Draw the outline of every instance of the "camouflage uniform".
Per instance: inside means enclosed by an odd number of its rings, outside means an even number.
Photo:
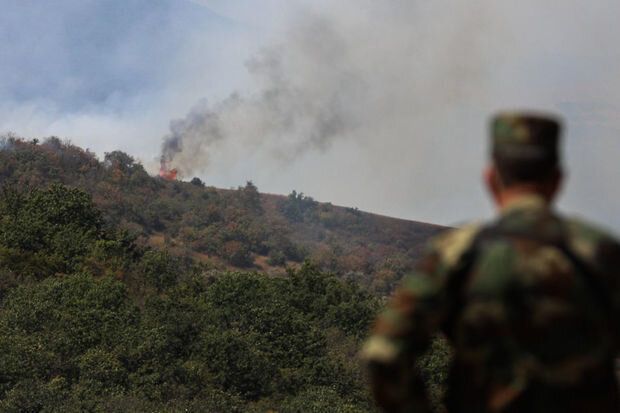
[[[370,367],[371,381],[378,400],[389,411],[425,411],[428,407],[424,389],[410,366],[426,350],[432,337],[441,331],[453,346],[454,352],[445,404],[450,412],[615,412],[619,410],[618,384],[614,376],[614,359],[619,352],[620,288],[620,244],[610,236],[584,223],[559,216],[542,197],[528,193],[503,207],[497,220],[487,225],[471,225],[444,233],[432,240],[425,255],[418,263],[415,273],[405,279],[378,320],[361,354]],[[493,126],[494,152],[508,141],[516,154],[521,151],[533,162],[540,162],[541,153],[549,153],[548,148],[537,154],[535,150],[519,149],[519,142],[528,142],[528,124],[520,135],[512,130],[507,135],[520,139],[506,139],[496,121]]]

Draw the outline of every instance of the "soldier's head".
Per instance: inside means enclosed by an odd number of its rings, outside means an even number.
[[[527,112],[507,112],[499,114],[492,118],[490,125],[491,155],[491,163],[485,172],[485,180],[495,201],[501,205],[507,197],[525,192],[533,192],[539,194],[549,201],[553,199],[559,188],[562,178],[562,173],[558,148],[561,131],[561,123],[559,119],[553,116]]]

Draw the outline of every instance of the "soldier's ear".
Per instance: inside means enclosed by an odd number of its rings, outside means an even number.
[[[500,196],[502,189],[502,184],[498,173],[494,165],[490,164],[485,167],[483,174],[483,181],[493,200],[497,205],[499,202]]]

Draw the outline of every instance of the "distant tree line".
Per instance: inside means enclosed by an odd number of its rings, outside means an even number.
[[[313,198],[295,190],[285,197],[261,194],[252,182],[232,190],[223,190],[208,186],[199,178],[193,178],[190,182],[172,181],[149,176],[141,164],[128,154],[119,151],[107,152],[101,162],[90,152],[55,137],[29,141],[12,136],[0,137],[0,182],[45,189],[54,183],[79,188],[91,195],[94,203],[100,209],[103,222],[137,235],[139,243],[167,249],[184,261],[208,261],[212,268],[226,269],[263,270],[282,274],[287,266],[300,264],[308,256],[321,270],[352,278],[378,296],[387,296],[401,277],[411,270],[416,257],[420,255],[425,240],[442,228],[429,225],[393,220],[364,213],[355,208],[344,208],[317,202]]]

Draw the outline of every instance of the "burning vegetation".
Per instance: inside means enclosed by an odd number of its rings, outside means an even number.
[[[173,168],[174,169],[169,169],[167,163],[162,159],[159,173],[159,177],[169,180],[175,180],[177,176],[178,172],[178,170]]]

